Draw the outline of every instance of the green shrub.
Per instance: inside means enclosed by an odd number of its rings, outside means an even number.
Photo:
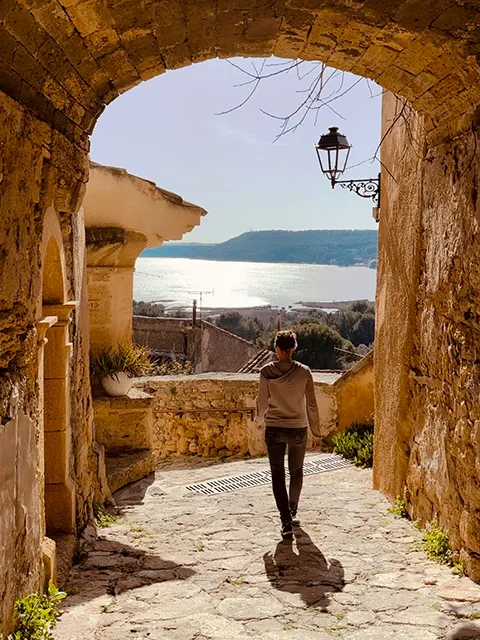
[[[12,634],[9,634],[7,640],[55,640],[51,632],[56,625],[57,618],[60,614],[59,604],[68,595],[60,590],[50,581],[47,593],[41,595],[33,593],[19,600],[15,603],[14,614],[16,629]],[[3,634],[0,634],[0,640],[4,638]]]
[[[155,375],[165,376],[172,375],[191,375],[195,373],[195,370],[193,365],[190,361],[186,360],[184,361],[173,358],[172,360],[166,361],[161,364],[156,366]]]
[[[118,378],[117,373],[125,373],[130,377],[136,377],[149,374],[153,369],[148,350],[146,347],[132,344],[118,346],[116,349],[110,348],[106,348],[96,355],[91,357],[90,362],[90,369],[92,376],[97,376],[99,379],[107,377]]]
[[[398,495],[394,503],[387,511],[399,517],[406,518],[408,519],[409,517],[407,509],[407,502]]]
[[[345,432],[339,434],[335,434],[332,438],[333,451],[354,462],[355,465],[364,468],[373,466],[373,454],[374,428],[373,424],[364,424],[354,423],[349,426]]]
[[[435,520],[426,524],[426,526],[422,533],[423,535],[423,546],[428,558],[442,564],[453,566],[452,557],[452,552],[450,548],[448,536],[438,525],[437,521]]]
[[[93,508],[95,517],[99,528],[107,528],[112,525],[118,523],[120,519],[116,515],[112,514],[105,510],[103,506],[98,503],[93,503]]]

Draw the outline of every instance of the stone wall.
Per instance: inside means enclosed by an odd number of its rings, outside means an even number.
[[[2,45],[1,89],[72,140],[75,135],[92,132],[98,118],[107,104],[132,87],[166,71],[217,57],[251,56],[266,57],[273,54],[285,58],[323,61],[336,68],[373,79],[383,87],[408,99],[420,113],[428,115],[427,126],[430,131],[445,136],[453,119],[469,111],[480,102],[480,67],[477,57],[480,37],[475,28],[478,21],[477,3],[427,2],[420,0],[397,0],[392,3],[343,0],[259,0],[253,3],[229,0],[186,3],[179,0],[153,0],[141,3],[61,0],[24,0],[20,3],[12,1],[2,2],[0,37]]]
[[[337,402],[337,418],[336,431],[340,432],[344,430],[353,423],[356,422],[367,424],[374,421],[374,395],[373,390],[374,384],[373,361],[374,353],[372,350],[368,355],[363,358],[357,364],[344,374],[338,380],[334,385]]]
[[[190,376],[171,376],[142,378],[136,384],[136,389],[154,398],[151,407],[153,415],[153,447],[158,458],[163,459],[181,455],[197,455],[205,457],[227,457],[231,455],[264,455],[263,429],[256,426],[253,420],[253,415],[258,388],[258,374],[209,374]],[[322,438],[345,429],[351,422],[362,422],[371,419],[373,405],[372,360],[370,355],[361,362],[356,371],[344,378],[334,374],[314,374],[315,389],[320,416]],[[122,403],[122,409],[125,419],[128,412],[128,403]],[[128,429],[123,421],[122,430]]]
[[[197,373],[202,373],[219,371],[226,372],[236,372],[255,355],[261,350],[256,345],[216,326],[211,323],[201,320],[197,321],[198,326],[193,327],[190,320],[170,318],[153,318],[138,316],[134,316],[133,323],[133,331],[134,341],[153,350],[176,356],[184,356],[192,362]]]
[[[453,547],[460,550],[470,575],[480,580],[480,413],[479,409],[480,379],[480,318],[478,300],[480,291],[479,240],[480,209],[479,190],[480,161],[477,152],[478,112],[462,121],[463,133],[448,143],[432,146],[426,145],[424,120],[406,111],[408,126],[401,118],[384,142],[381,161],[394,173],[392,178],[384,171],[380,225],[375,372],[375,386],[377,435],[375,455],[375,485],[393,497],[400,494],[408,499],[410,516],[423,522],[437,517],[441,526],[448,532]],[[403,107],[391,96],[387,96],[384,101],[383,126],[385,131]]]
[[[42,268],[46,263],[46,245],[50,231],[47,219],[56,221],[56,238],[62,247],[62,267],[65,276],[64,289],[65,299],[81,303],[73,313],[73,321],[68,329],[70,342],[68,376],[72,400],[69,407],[71,443],[69,451],[63,449],[71,464],[70,473],[76,486],[77,531],[84,526],[90,516],[92,499],[96,486],[96,460],[91,449],[91,407],[88,374],[88,338],[84,295],[83,222],[76,212],[86,175],[86,150],[71,143],[44,123],[37,120],[15,101],[0,92],[0,200],[2,214],[0,220],[0,478],[0,632],[10,628],[13,603],[18,597],[43,586],[44,572],[42,553],[45,533],[43,408],[44,404],[42,363],[43,343],[41,332],[42,304],[47,302],[52,283],[45,275],[42,288]]]
[[[205,374],[192,376],[172,376],[145,378],[135,385],[146,393],[154,397],[152,405],[154,450],[159,460],[178,455],[196,455],[206,457],[227,457],[233,455],[264,455],[263,428],[257,426],[253,420],[255,401],[258,390],[258,374]],[[330,429],[335,415],[335,397],[329,384],[316,383],[316,391],[319,402],[324,409],[323,421],[325,431]]]
[[[0,448],[2,459],[0,483],[0,547],[2,562],[0,581],[0,627],[8,629],[14,598],[41,584],[41,542],[45,529],[44,515],[43,388],[38,322],[42,319],[41,241],[46,213],[52,209],[60,229],[65,301],[80,303],[63,329],[69,351],[61,410],[68,426],[61,453],[71,461],[68,472],[75,488],[76,530],[87,522],[95,489],[96,454],[92,451],[92,405],[89,391],[81,215],[77,214],[87,175],[88,136],[106,105],[132,86],[171,69],[220,56],[278,56],[325,61],[336,68],[372,78],[383,87],[407,98],[423,119],[414,118],[387,137],[383,159],[394,169],[395,179],[383,172],[383,197],[380,226],[379,295],[376,372],[377,445],[375,467],[375,484],[392,496],[405,491],[412,515],[426,520],[436,513],[456,547],[461,547],[471,575],[480,578],[479,456],[478,373],[479,204],[477,139],[480,81],[478,7],[473,3],[443,3],[401,0],[392,3],[343,0],[238,3],[232,2],[83,2],[11,0],[0,4],[0,228],[2,243],[0,250]],[[386,104],[386,118],[393,109],[390,97]]]
[[[176,356],[187,356],[188,351],[187,340],[187,334],[192,328],[191,321],[186,319],[160,318],[154,318],[139,316],[133,316],[133,340],[138,344],[146,346],[150,349],[155,351],[162,352]]]
[[[246,340],[220,328],[213,324],[205,321],[200,321],[200,340],[196,344],[196,354],[197,372],[212,372],[216,371],[233,372],[237,371],[261,350],[261,349],[251,342]]]

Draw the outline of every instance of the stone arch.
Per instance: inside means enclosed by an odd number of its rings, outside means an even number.
[[[60,224],[57,216],[53,209],[49,209],[44,216],[44,231],[40,250],[41,260],[42,287],[41,292],[41,319],[36,323],[40,333],[39,380],[43,428],[39,438],[43,444],[40,455],[43,462],[44,479],[43,494],[44,532],[50,538],[58,538],[60,534],[73,533],[75,526],[75,500],[74,487],[70,475],[70,381],[69,376],[71,353],[71,344],[69,338],[70,315],[76,303],[67,302],[65,258]]]
[[[165,71],[215,57],[276,55],[281,57],[323,61],[331,66],[370,78],[410,101],[416,110],[427,117],[427,131],[447,129],[456,118],[471,111],[480,101],[480,32],[478,28],[479,8],[450,1],[394,0],[390,2],[338,0],[259,0],[255,2],[226,0],[152,0],[133,3],[122,0],[80,0],[75,2],[26,0],[22,5],[2,10],[0,28],[3,56],[11,73],[0,74],[0,89],[17,99],[70,138],[80,139],[92,130],[105,105],[133,86]]]
[[[67,300],[66,285],[66,271],[65,254],[63,246],[63,241],[59,219],[53,208],[49,208],[46,212],[44,218],[42,239],[40,247],[41,273],[41,291],[37,306],[38,315],[42,315],[42,309],[43,305],[62,304]]]

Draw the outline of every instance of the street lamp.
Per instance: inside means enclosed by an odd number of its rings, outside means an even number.
[[[364,198],[372,198],[377,210],[380,206],[380,173],[377,178],[372,178],[360,180],[338,180],[337,178],[344,173],[347,163],[351,148],[346,137],[338,131],[338,127],[330,127],[328,132],[320,137],[319,141],[315,146],[321,170],[329,179],[333,189],[338,183],[341,187],[351,191]]]

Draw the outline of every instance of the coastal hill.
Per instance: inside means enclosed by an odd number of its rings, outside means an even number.
[[[192,258],[225,261],[283,263],[297,263],[330,264],[345,266],[362,265],[376,267],[377,249],[377,230],[322,230],[290,231],[272,230],[270,231],[252,231],[244,233],[225,242],[213,244],[193,243],[167,243],[159,247],[145,250],[141,257]]]

